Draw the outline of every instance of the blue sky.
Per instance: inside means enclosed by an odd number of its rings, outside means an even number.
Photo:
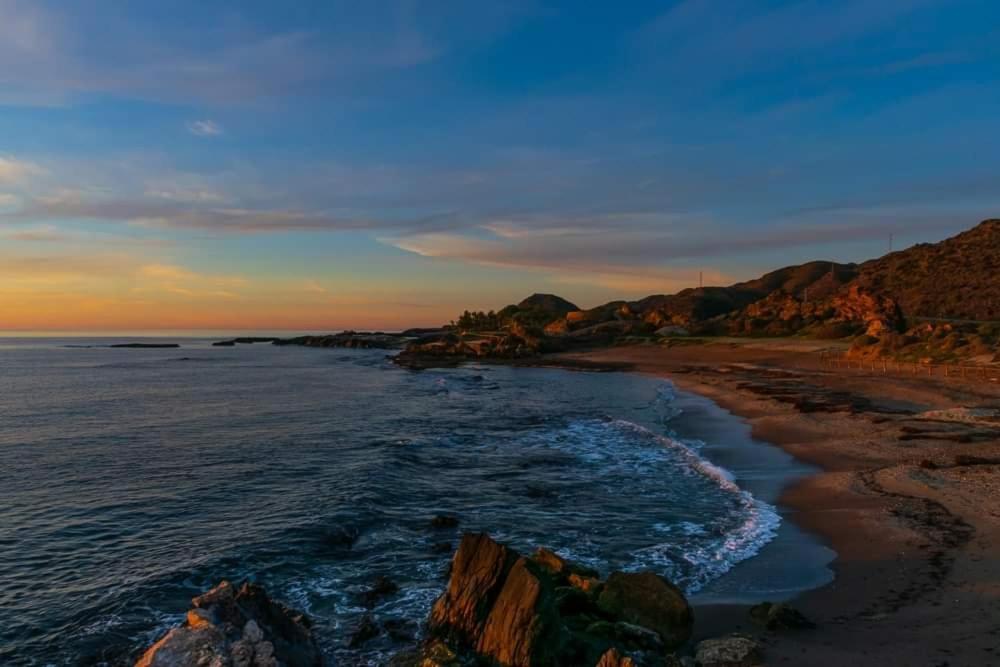
[[[555,291],[585,306],[692,286],[702,271],[708,282],[727,283],[807,259],[862,260],[884,252],[891,232],[899,245],[942,238],[995,214],[1000,196],[1000,5],[987,1],[892,0],[839,2],[756,0],[602,3],[556,2],[179,2],[165,3],[0,1],[0,328],[328,328],[435,324],[466,307],[496,308],[534,291]]]

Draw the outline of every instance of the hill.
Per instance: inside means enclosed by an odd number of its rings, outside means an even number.
[[[888,295],[897,302],[904,314],[911,317],[942,318],[976,320],[1000,320],[1000,219],[990,219],[959,235],[934,244],[925,243],[863,263],[855,282],[864,290]]]
[[[579,345],[605,344],[636,338],[675,337],[679,335],[774,336],[805,336],[824,339],[851,338],[853,354],[861,356],[892,356],[924,360],[949,360],[974,357],[992,361],[1000,338],[1000,316],[1000,219],[990,219],[963,233],[940,242],[920,244],[858,265],[819,261],[781,268],[754,279],[723,287],[690,288],[671,295],[652,295],[636,301],[614,301],[584,311],[555,294],[535,294],[496,313],[463,313],[454,327],[460,339],[447,349],[461,349],[472,355],[461,337],[491,331],[489,341],[476,356],[495,354],[497,350],[511,350],[515,357]]]
[[[535,293],[518,303],[517,308],[521,310],[534,310],[552,314],[557,317],[564,317],[568,312],[577,311],[579,307],[563,298],[552,294]]]

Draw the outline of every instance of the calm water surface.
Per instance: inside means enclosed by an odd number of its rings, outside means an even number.
[[[211,348],[207,341],[184,340],[182,348],[152,350],[67,347],[111,341],[0,339],[0,665],[87,665],[127,663],[137,650],[181,618],[191,597],[223,578],[259,580],[275,596],[313,615],[325,651],[339,664],[379,664],[394,647],[387,639],[375,640],[357,652],[345,648],[351,629],[366,611],[358,596],[379,575],[389,575],[401,589],[371,610],[377,618],[412,620],[414,630],[442,589],[449,553],[441,553],[441,542],[454,545],[463,530],[483,530],[524,550],[543,544],[603,570],[654,568],[692,593],[710,597],[771,596],[822,582],[827,573],[815,559],[790,569],[766,554],[746,561],[766,543],[806,543],[771,505],[782,480],[762,466],[789,464],[779,452],[751,443],[744,427],[704,399],[675,392],[669,383],[643,376],[475,366],[417,373],[392,366],[381,351],[320,350],[263,345]],[[440,513],[460,517],[458,529],[432,529],[429,521]],[[707,462],[720,460],[734,475]]]

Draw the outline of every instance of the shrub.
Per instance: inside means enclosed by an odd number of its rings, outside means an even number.
[[[816,326],[809,332],[812,337],[823,340],[830,340],[844,338],[857,334],[861,328],[859,324],[850,322],[828,322]]]

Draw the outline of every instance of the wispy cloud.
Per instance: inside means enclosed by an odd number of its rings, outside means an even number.
[[[186,125],[188,132],[196,136],[203,137],[211,137],[223,134],[223,127],[215,121],[207,119],[205,120],[197,120],[188,122]]]
[[[31,178],[40,174],[44,171],[40,166],[31,162],[16,159],[12,157],[0,155],[0,184],[7,185],[19,184],[24,182]]]
[[[198,298],[212,298],[235,299],[241,296],[234,289],[245,286],[249,283],[244,277],[237,275],[225,275],[209,273],[202,273],[181,265],[164,263],[150,263],[138,267],[136,274],[136,284],[131,291],[135,293],[160,291],[176,295]]]
[[[38,243],[51,243],[70,242],[78,238],[73,235],[64,232],[53,226],[43,226],[39,227],[17,231],[4,234],[0,234],[0,238],[15,241]]]
[[[411,16],[406,2],[397,3],[383,12],[348,12],[333,23],[334,31],[323,33],[307,23],[280,31],[233,20],[230,11],[200,11],[198,23],[184,30],[172,30],[143,16],[143,12],[126,7],[112,13],[91,10],[65,3],[0,0],[0,101],[10,104],[61,104],[85,93],[106,93],[156,101],[197,101],[213,103],[239,103],[273,97],[295,91],[307,92],[311,86],[332,86],[373,72],[410,67],[433,59],[441,52],[433,39],[419,27],[419,15]]]
[[[326,294],[330,291],[317,281],[312,279],[307,279],[302,285],[302,290],[307,293],[314,294]]]

